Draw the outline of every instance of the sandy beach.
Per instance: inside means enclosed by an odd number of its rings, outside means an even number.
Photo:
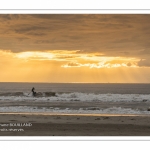
[[[149,136],[150,134],[150,116],[146,115],[120,115],[110,115],[104,114],[100,115],[100,114],[95,115],[85,114],[63,114],[41,113],[1,113],[0,116],[0,136]]]

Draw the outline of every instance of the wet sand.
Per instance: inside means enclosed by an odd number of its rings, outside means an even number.
[[[100,115],[94,115],[86,114],[88,115],[80,114],[62,114],[42,113],[0,113],[0,136],[150,136],[150,116],[148,115],[129,115],[131,116],[125,115],[104,115],[106,114]]]

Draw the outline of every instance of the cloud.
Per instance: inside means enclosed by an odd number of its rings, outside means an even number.
[[[30,25],[32,26],[19,28],[17,27],[15,30],[16,33],[21,33],[22,34],[23,33],[27,33],[33,31],[38,32],[42,30],[45,30],[47,28],[43,27],[36,26]]]
[[[0,49],[9,49],[15,52],[31,51],[35,51],[40,50],[40,51],[49,50],[74,50],[78,49],[83,51],[87,53],[93,52],[97,52],[102,53],[106,56],[111,56],[118,57],[116,56],[128,57],[132,57],[143,58],[146,54],[150,59],[150,55],[149,51],[150,47],[149,40],[150,30],[149,26],[150,22],[150,15],[129,15],[101,14],[89,14],[91,15],[85,14],[84,15],[78,14],[67,15],[59,14],[35,14],[31,15],[25,14],[14,15],[12,14],[8,15],[4,15],[0,14]],[[140,51],[143,49],[145,51]]]
[[[81,64],[80,63],[72,62],[68,62],[70,63],[60,66],[64,68],[73,67],[81,67]]]
[[[128,67],[140,67],[137,65],[142,65],[139,63],[139,59],[134,58],[118,57],[108,57],[101,55],[97,53],[82,53],[78,50],[71,51],[67,50],[61,50],[43,51],[30,51],[14,53],[11,51],[0,50],[1,61],[6,61],[10,62],[13,61],[18,62],[23,61],[35,61],[55,62],[60,64],[60,67],[66,68],[77,67],[97,68],[109,68]]]
[[[70,63],[60,66],[64,68],[78,67],[82,67],[95,68],[99,69],[102,68],[112,68],[127,67],[131,67],[129,68],[134,67],[139,67],[134,64],[129,65],[126,63],[112,63],[112,64],[108,62],[104,62],[92,63],[84,63],[72,62],[68,62]]]
[[[150,67],[150,61],[148,60],[144,60],[142,59],[138,62],[138,66],[141,67]]]
[[[1,14],[0,17],[1,20],[11,20],[11,15],[3,14]]]

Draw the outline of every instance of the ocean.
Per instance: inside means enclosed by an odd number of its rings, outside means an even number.
[[[150,104],[150,84],[137,84],[107,83],[10,83],[0,82],[0,112],[36,112],[59,113],[81,113],[104,114],[150,114],[149,108]],[[37,91],[37,96],[33,97],[31,90],[34,86],[36,93]],[[51,95],[51,93],[55,93],[55,95]]]
[[[53,91],[61,93],[76,92],[86,93],[105,94],[109,93],[116,94],[150,94],[150,84],[131,84],[113,83],[19,83],[11,82],[13,83],[4,82],[0,82],[0,93],[7,92],[30,92],[33,86],[34,88],[35,86],[35,90],[39,92],[49,92]]]

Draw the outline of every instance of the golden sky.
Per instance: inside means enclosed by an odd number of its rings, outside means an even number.
[[[75,82],[114,83],[150,83],[150,41],[149,43],[150,35],[150,15],[124,15],[118,14],[114,15],[112,14],[108,15],[99,14],[95,15],[91,14],[89,15],[85,14],[73,15],[51,15],[53,14],[45,15],[31,15],[27,14],[23,15],[12,15],[14,14],[4,15],[0,14],[0,82]]]

